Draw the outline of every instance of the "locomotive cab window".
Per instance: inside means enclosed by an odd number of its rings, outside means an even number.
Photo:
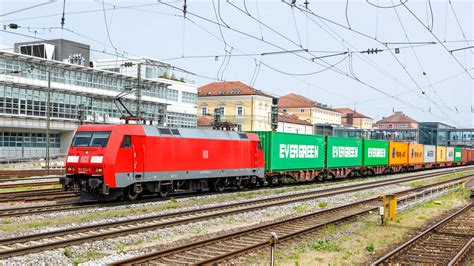
[[[77,132],[72,142],[72,146],[75,147],[105,147],[107,144],[110,134],[110,132],[97,131],[95,132],[90,132],[80,131],[82,132]]]
[[[110,134],[110,132],[94,132],[90,143],[90,146],[95,147],[105,147],[107,144]]]
[[[125,135],[122,142],[121,147],[122,148],[127,148],[131,147],[131,136],[127,135]]]
[[[92,132],[77,132],[72,142],[72,146],[79,147],[87,147],[89,144],[90,140],[92,136]]]

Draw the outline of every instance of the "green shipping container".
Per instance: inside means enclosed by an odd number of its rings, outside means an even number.
[[[454,148],[454,162],[458,162],[462,161],[462,149],[460,148],[456,148],[458,147]]]
[[[362,140],[358,139],[349,138],[331,137],[327,137],[327,168],[348,167],[355,167],[362,166]]]
[[[322,136],[275,132],[261,131],[251,132],[259,135],[261,142],[265,158],[265,170],[270,172],[281,171],[287,171],[313,169],[320,169],[324,168],[324,137]]]
[[[371,166],[384,165],[388,165],[388,147],[389,145],[387,141],[373,140],[369,140],[363,139],[363,166]]]

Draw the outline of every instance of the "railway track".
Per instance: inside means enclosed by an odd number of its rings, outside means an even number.
[[[49,176],[47,177],[40,177],[22,178],[14,178],[4,179],[0,179],[0,183],[12,182],[33,181],[45,180],[54,179],[58,179],[62,176]]]
[[[436,265],[463,265],[468,259],[474,255],[474,206],[472,201],[471,203],[418,235],[378,260],[371,265],[406,265],[411,264]]]
[[[48,181],[44,182],[38,182],[14,183],[4,184],[0,184],[0,189],[15,188],[26,187],[45,186],[55,185],[59,185],[59,181]]]
[[[0,180],[10,179],[14,177],[15,178],[23,178],[33,176],[43,176],[48,174],[48,170],[43,170],[40,169],[36,170],[0,170]],[[64,169],[51,169],[49,172],[50,175],[61,175],[65,173]]]
[[[16,201],[27,202],[45,200],[52,200],[72,198],[78,198],[78,196],[71,192],[65,192],[58,188],[54,188],[50,189],[39,189],[35,190],[23,191],[8,192],[0,193],[0,203],[3,203]],[[5,210],[1,210],[0,213],[1,213]]]
[[[68,210],[103,207],[104,206],[111,206],[128,205],[131,203],[111,203],[107,204],[101,203],[96,204],[92,203],[85,204],[83,203],[65,203],[51,204],[40,206],[24,207],[16,208],[12,208],[0,210],[0,217],[5,217],[36,214],[58,212]],[[381,180],[363,184],[358,184],[341,187],[344,189],[355,188],[370,185],[370,184],[379,186],[384,184],[386,185],[393,184],[401,182],[407,182],[420,179],[427,178],[435,177],[441,175],[453,173],[454,172],[450,170],[431,173],[427,173],[414,175],[400,178],[396,178],[389,180]],[[294,194],[295,195],[305,196],[314,194],[314,192],[308,192],[304,193]],[[139,201],[136,203],[140,203],[159,200],[160,199],[153,199],[151,200],[145,200]],[[467,168],[457,172],[462,173],[463,171],[467,171],[471,168]],[[337,191],[332,189],[326,191]],[[56,192],[53,192],[52,195],[54,196]],[[48,192],[47,196],[51,196]],[[2,202],[1,197],[0,198],[0,202]]]
[[[40,201],[42,200],[49,201],[61,199],[68,199],[77,198],[78,196],[71,192],[65,192],[58,188],[59,189],[40,189],[28,191],[20,191],[12,192],[0,193],[0,203],[11,202],[17,202],[15,201],[25,202]],[[19,215],[25,214],[29,212],[32,214],[37,213],[51,212],[56,210],[59,211],[67,209],[84,208],[82,204],[80,205],[76,204],[72,204],[68,207],[63,204],[53,204],[46,206],[42,207],[18,208],[22,210],[15,211],[14,209],[5,209],[9,214],[3,215],[4,211],[0,210],[0,217]],[[417,175],[415,176],[432,175],[441,174],[445,173],[445,174],[465,171],[473,169],[470,167],[464,167],[459,169],[455,169],[445,170],[437,172]],[[172,195],[180,197],[179,193],[178,195]],[[93,208],[95,206],[89,205]],[[80,207],[73,207],[75,206],[82,206]]]
[[[311,213],[300,216],[266,224],[252,227],[242,231],[234,232],[215,237],[210,238],[185,244],[171,248],[150,253],[140,256],[113,263],[114,264],[125,264],[129,265],[142,264],[190,264],[197,265],[222,263],[229,260],[243,255],[269,246],[269,236],[273,233],[277,233],[279,242],[291,240],[297,238],[299,239],[320,229],[328,225],[349,220],[361,215],[377,210],[380,204],[377,196],[372,198],[341,206]],[[443,181],[437,183],[396,193],[397,196],[405,196],[411,199],[416,199],[417,195],[425,193],[418,191],[436,186],[445,186],[453,182]],[[463,182],[459,178],[457,182]]]
[[[386,180],[383,183],[379,182],[360,185],[353,185],[342,188],[337,188],[320,191],[295,194],[232,204],[218,206],[151,216],[146,217],[79,227],[43,233],[22,236],[6,239],[0,239],[0,258],[5,258],[35,252],[98,240],[120,236],[173,226],[237,214],[266,208],[274,206],[310,200],[340,194],[364,190],[389,184],[400,182],[400,180]],[[469,175],[437,183],[437,185],[452,182],[460,182],[468,177],[473,175]],[[417,189],[413,189],[409,191],[417,191]],[[414,176],[409,180],[414,180]]]

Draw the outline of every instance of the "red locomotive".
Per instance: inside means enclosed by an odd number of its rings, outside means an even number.
[[[60,180],[64,190],[71,190],[81,194],[81,198],[106,199],[124,198],[133,200],[145,193],[156,193],[162,196],[167,196],[171,190],[200,190],[208,188],[215,191],[222,191],[227,187],[246,188],[264,182],[264,157],[258,136],[251,133],[163,127],[158,126],[121,124],[123,125],[84,125],[79,127],[73,139],[66,161],[66,176]]]

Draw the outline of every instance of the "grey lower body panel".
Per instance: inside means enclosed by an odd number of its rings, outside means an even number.
[[[176,180],[195,180],[213,178],[233,177],[248,176],[256,176],[262,178],[264,177],[264,168],[244,168],[242,169],[232,169],[210,170],[182,171],[160,172],[146,172],[144,173],[136,172],[135,175],[132,173],[118,173],[115,175],[116,183],[116,188],[126,187],[134,183],[141,182],[152,182]]]

